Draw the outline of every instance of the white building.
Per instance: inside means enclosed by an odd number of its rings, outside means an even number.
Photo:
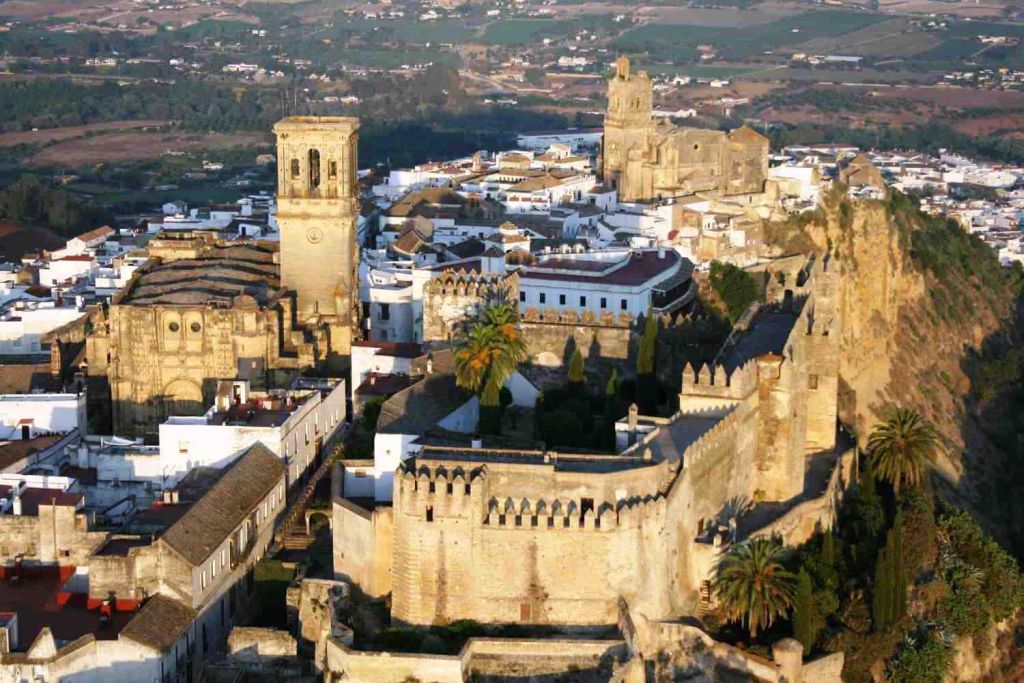
[[[8,305],[0,311],[0,355],[27,355],[42,353],[42,337],[47,333],[77,319],[83,315],[83,310],[78,306],[69,307],[56,305],[52,302],[34,302],[16,301]]]
[[[689,303],[697,294],[692,278],[693,264],[673,250],[663,248],[647,250],[613,249],[601,251],[540,255],[536,263],[521,268],[519,304],[521,313],[530,308],[542,310],[574,311],[580,314],[589,312],[599,319],[605,314],[638,316],[652,310],[656,312],[673,312]]]
[[[85,391],[76,393],[0,394],[0,441],[30,439],[40,435],[57,434],[66,434],[76,430],[84,434],[87,430],[86,405]]]
[[[310,380],[312,386],[281,392],[265,393],[251,391],[247,380],[221,381],[216,402],[204,415],[196,417],[172,416],[159,426],[159,472],[148,471],[147,478],[158,476],[162,487],[176,481],[190,470],[200,466],[225,467],[256,442],[262,443],[286,463],[288,487],[314,469],[325,446],[329,445],[346,419],[347,392],[344,380]],[[136,479],[139,473],[126,469],[126,477]]]

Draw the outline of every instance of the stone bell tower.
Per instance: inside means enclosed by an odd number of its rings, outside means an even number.
[[[652,81],[645,71],[632,72],[629,57],[622,56],[616,62],[616,71],[608,83],[608,107],[605,120],[602,150],[602,181],[607,186],[619,189],[620,199],[630,201],[634,198],[624,185],[627,162],[631,154],[645,154],[649,137],[653,130],[653,92]]]
[[[277,143],[278,186],[277,197],[277,217],[280,230],[281,286],[296,293],[296,318],[300,325],[315,324],[326,325],[330,332],[330,347],[327,352],[335,356],[347,356],[358,327],[358,300],[356,230],[360,207],[357,183],[357,139],[358,119],[349,117],[292,116],[283,119],[274,126]]]

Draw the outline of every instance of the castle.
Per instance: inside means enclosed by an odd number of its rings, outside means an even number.
[[[235,243],[204,240],[191,235],[164,235],[154,247],[155,256],[112,300],[109,307],[92,314],[85,354],[90,373],[106,375],[110,385],[115,433],[133,436],[155,435],[159,424],[169,415],[200,415],[211,402],[218,379],[247,379],[257,387],[281,385],[302,369],[317,366],[340,369],[358,327],[358,294],[355,279],[355,227],[359,209],[356,177],[357,119],[342,117],[289,117],[275,125],[278,142],[278,220],[281,234],[280,245],[268,242]]]
[[[616,71],[608,86],[608,105],[602,149],[602,179],[606,186],[617,190],[620,201],[635,202],[704,193],[720,196],[761,193],[768,175],[768,139],[745,126],[729,132],[686,127],[673,127],[664,120],[654,121],[652,81],[644,71],[633,73],[628,57],[620,57],[616,63]]]
[[[607,454],[460,447],[436,442],[423,443],[395,474],[393,507],[361,512],[343,496],[334,499],[334,548],[359,546],[364,552],[336,554],[334,571],[372,594],[391,593],[392,619],[414,625],[445,624],[462,619],[531,625],[597,626],[617,623],[621,601],[650,620],[694,614],[711,598],[707,585],[719,556],[730,544],[754,535],[779,531],[790,543],[804,540],[817,525],[831,526],[832,498],[840,493],[845,459],[838,456],[836,443],[839,329],[835,274],[824,259],[809,264],[807,281],[748,314],[710,366],[684,370],[678,410],[670,419],[639,416],[634,409],[617,426],[619,453]]]

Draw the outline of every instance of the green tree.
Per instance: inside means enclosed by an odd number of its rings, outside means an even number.
[[[877,557],[874,582],[872,589],[872,623],[874,631],[882,631],[902,619],[906,613],[906,576],[902,561],[902,516],[898,513],[893,525],[888,532],[885,546]]]
[[[884,421],[876,425],[869,437],[868,444],[873,468],[878,475],[892,484],[894,492],[898,497],[902,483],[914,486],[920,483],[927,467],[936,460],[937,436],[930,426],[926,424],[919,413],[907,408],[897,408],[889,413]]]
[[[752,304],[760,298],[760,291],[757,283],[751,275],[742,269],[732,264],[724,264],[714,260],[710,267],[709,280],[712,288],[725,305],[725,314],[734,324],[747,309]]]
[[[816,618],[814,600],[814,594],[811,575],[802,567],[798,575],[793,608],[792,623],[794,636],[803,646],[805,656],[809,654],[817,637],[818,632],[815,626]]]
[[[640,340],[637,358],[637,403],[642,414],[652,415],[657,412],[657,379],[655,373],[655,364],[659,326],[653,311],[649,310],[645,317],[644,330]]]
[[[467,324],[468,331],[455,350],[455,375],[457,385],[478,394],[480,399],[481,415],[478,429],[485,433],[497,433],[500,429],[500,391],[519,363],[527,358],[527,347],[519,325],[518,309],[514,304],[502,303],[489,305]]]
[[[570,360],[568,371],[568,380],[570,393],[579,396],[583,394],[585,390],[585,362],[580,349],[576,347]]]
[[[602,431],[600,445],[605,451],[615,451],[615,423],[622,415],[621,402],[618,397],[619,385],[617,369],[614,368],[605,388],[602,423]]]
[[[744,622],[753,638],[761,629],[771,626],[775,619],[785,615],[793,604],[795,588],[795,577],[783,567],[782,558],[784,549],[779,539],[759,537],[732,547],[718,564],[713,582],[713,587],[721,608],[730,620]]]

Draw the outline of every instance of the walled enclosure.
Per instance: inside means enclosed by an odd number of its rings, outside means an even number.
[[[812,283],[798,300],[799,314],[766,309],[762,314],[780,316],[790,324],[778,354],[762,352],[727,373],[723,367],[686,369],[678,414],[617,457],[514,451],[426,448],[400,468],[395,486],[392,614],[396,620],[413,624],[441,624],[465,618],[489,622],[573,625],[614,624],[619,597],[652,619],[692,613],[700,587],[724,546],[714,542],[718,530],[754,500],[787,502],[804,493],[804,468],[808,457],[831,457],[835,442],[837,320],[831,300],[834,276],[823,262],[815,264]]]

